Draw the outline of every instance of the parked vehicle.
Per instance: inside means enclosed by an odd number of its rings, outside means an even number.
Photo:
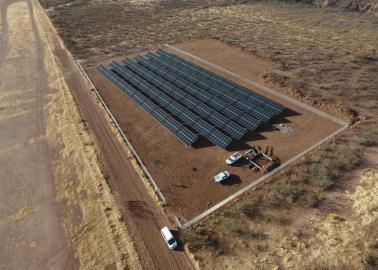
[[[170,249],[173,250],[177,248],[177,242],[176,240],[169,229],[167,228],[169,227],[165,227],[160,230],[160,231],[163,238],[167,244]]]
[[[233,154],[226,159],[226,164],[231,165],[235,164],[236,162],[242,158],[242,155],[238,152],[237,152]]]
[[[228,171],[224,171],[222,172],[221,172],[214,176],[214,182],[219,183],[220,183],[225,180],[229,178],[230,177],[230,173]]]

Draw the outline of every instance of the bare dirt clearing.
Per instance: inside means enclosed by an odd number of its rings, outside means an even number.
[[[341,126],[315,114],[307,111],[284,100],[269,96],[272,99],[288,108],[284,114],[255,132],[250,132],[241,142],[236,144],[228,151],[209,144],[193,148],[185,146],[163,127],[103,76],[93,69],[89,74],[101,95],[110,108],[137,152],[140,156],[167,200],[169,211],[184,221],[190,219],[239,190],[263,174],[240,166],[231,167],[225,166],[225,160],[233,151],[244,151],[249,149],[253,146],[260,146],[263,150],[268,146],[274,148],[274,154],[282,162],[286,161],[340,128]],[[261,78],[269,64],[265,61],[265,66],[253,58],[238,50],[233,49],[216,41],[205,40],[184,44],[177,46],[186,49],[201,56],[205,59],[220,63],[227,69],[239,72],[250,79]],[[226,168],[235,176],[228,185],[218,185],[213,183],[212,177]],[[296,130],[292,135],[284,135],[272,125],[284,123]],[[267,96],[262,90],[252,89],[258,93]],[[260,68],[255,68],[257,64]]]

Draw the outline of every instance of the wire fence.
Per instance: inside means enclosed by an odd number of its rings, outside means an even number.
[[[154,190],[154,191],[163,204],[166,204],[166,200],[159,188],[156,184],[153,178],[145,166],[143,162],[128,139],[114,116],[97,90],[93,83],[90,79],[85,71],[79,61],[76,61],[82,73],[88,81],[89,82],[97,97],[109,116],[110,117],[118,132],[119,133],[129,149],[132,155],[135,159],[138,165],[141,169],[149,182],[152,186]]]

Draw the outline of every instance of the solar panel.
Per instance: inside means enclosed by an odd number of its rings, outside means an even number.
[[[142,57],[137,57],[138,62],[145,67],[159,75],[169,81],[174,85],[178,87],[184,85],[186,86],[181,89],[194,96],[200,100],[204,102],[211,107],[221,112],[230,118],[236,121],[245,127],[254,130],[260,125],[260,121],[252,117],[246,117],[244,112],[231,105],[225,101],[207,92],[202,91],[202,89],[195,85],[185,81],[184,79],[174,74],[168,73],[167,70],[148,60]]]
[[[175,55],[166,52],[161,50],[158,50],[159,55],[163,58],[175,63],[179,66],[187,70],[189,69],[196,72],[198,74],[202,74],[202,76],[206,76],[205,78],[213,82],[218,83],[223,86],[227,89],[233,91],[239,95],[254,103],[259,105],[268,110],[275,112],[276,114],[280,114],[285,108],[285,107],[263,96],[249,90],[231,81],[225,79],[218,75],[207,70],[184,59]]]
[[[160,104],[158,105],[164,105],[160,103],[161,97],[163,97],[169,100],[169,107],[164,107],[177,117],[183,121],[192,115],[192,118],[197,118],[193,128],[206,138],[210,140],[209,135],[209,130],[213,130],[213,127],[203,120],[199,118],[194,114],[177,102],[152,85],[142,78],[135,73],[125,67],[114,61],[109,65],[125,79],[135,85],[138,81],[139,89],[140,91],[149,96],[154,100]],[[227,147],[224,142],[233,140],[224,134],[222,133],[222,137],[219,133],[219,135],[221,142],[218,140],[210,141],[223,148]],[[196,125],[198,122],[202,123],[200,128],[196,129]],[[185,115],[185,117],[182,116]]]
[[[162,110],[159,110],[152,102],[147,99],[135,89],[124,81],[118,76],[112,72],[108,70],[105,66],[101,65],[97,67],[97,70],[107,78],[118,87],[137,104],[142,108],[147,111],[158,121],[165,127],[172,132],[173,136],[174,135],[187,145],[192,145],[198,140],[198,136],[192,132]],[[151,110],[155,107],[155,111]]]
[[[176,75],[171,74],[167,74],[161,73],[162,68],[151,62],[143,61],[140,62],[145,65],[149,68],[158,73],[162,76],[169,76],[165,78],[169,80],[172,82],[172,83],[178,85],[179,82],[185,81],[184,79]],[[214,107],[222,112],[227,114],[229,117],[233,117],[234,120],[236,120],[240,117],[236,118],[234,114],[230,113],[230,109],[232,111],[240,111],[225,101],[218,98],[213,95],[211,95],[211,99],[216,101],[217,99],[218,103],[223,104],[223,106]],[[185,83],[186,87],[185,86],[184,90],[189,92],[198,98],[201,98],[201,93],[206,95],[208,94],[207,92],[203,92],[202,89],[195,85],[187,82]],[[256,128],[260,123],[261,122],[256,119],[255,120],[251,120],[252,125],[248,125],[247,127],[252,129],[252,130]],[[251,119],[253,119],[252,116]],[[241,112],[240,115],[242,114]]]
[[[219,147],[225,148],[232,142],[232,138],[240,139],[247,133],[247,128],[253,130],[257,129],[261,122],[267,122],[283,111],[285,107],[271,100],[188,61],[178,56],[160,50],[156,53],[147,53],[146,57],[138,56],[134,60],[126,59],[121,64],[113,61],[110,65],[111,71],[101,65],[96,68],[122,91],[184,143],[191,145],[198,139],[198,135],[201,135]],[[194,134],[191,130],[185,127],[183,123],[188,126],[198,134]]]
[[[244,110],[248,110],[252,107],[254,111],[258,112],[269,117],[269,120],[274,114],[274,113],[264,108],[257,106],[262,104],[259,100],[259,102],[251,101],[245,98],[245,95],[241,96],[234,92],[229,91],[223,87],[218,84],[212,83],[207,77],[205,80],[203,76],[199,76],[197,72],[192,72],[185,70],[181,68],[176,68],[172,62],[163,57],[159,57],[155,54],[150,53],[146,55],[148,55],[150,59],[157,61],[161,65],[165,67],[174,72],[179,72],[180,76],[191,82],[196,84],[202,88],[206,90],[210,90],[217,89],[219,94],[223,92],[231,103],[233,99],[239,101],[240,104],[244,105]]]
[[[155,85],[156,85],[159,80],[160,83],[164,81],[164,85],[169,87],[160,87],[161,90],[175,98],[177,101],[186,106],[197,114],[198,114],[208,121],[220,128],[236,139],[240,139],[246,134],[247,130],[243,127],[234,122],[230,119],[215,110],[198,99],[191,97],[184,91],[170,83],[163,78],[160,77],[158,78],[154,75],[151,74],[152,72],[140,65],[128,59],[123,61],[127,68],[144,77],[145,80]]]
[[[246,111],[259,120],[265,122],[269,121],[273,115],[265,111],[261,108],[254,105],[252,105],[245,101],[245,99],[230,92],[226,93],[222,91],[218,88],[213,87],[209,85],[205,82],[199,79],[195,79],[197,80],[192,80],[192,82],[205,91],[207,91],[213,94],[217,97],[222,99],[226,101],[232,105],[244,111]],[[185,79],[192,78],[192,75],[185,73],[185,71],[170,68],[170,65],[162,61],[159,57],[152,53],[148,53],[149,59],[159,65],[170,70]]]
[[[181,68],[184,68],[189,71],[189,68],[192,72],[196,72],[198,75],[202,75],[202,77],[209,81],[214,81],[212,82],[218,83],[218,87],[222,85],[239,95],[246,98],[249,101],[255,104],[259,104],[261,106],[265,109],[273,111],[280,113],[284,108],[283,106],[270,100],[241,86],[231,81],[226,80],[218,75],[217,75],[189,62],[182,58],[160,51],[159,54],[164,58],[174,63],[176,67],[181,65]]]

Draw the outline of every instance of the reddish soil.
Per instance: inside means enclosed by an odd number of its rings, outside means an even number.
[[[194,148],[186,146],[156,121],[146,112],[135,104],[107,79],[93,69],[88,69],[89,75],[106,102],[119,122],[124,131],[160,188],[167,200],[169,210],[176,215],[183,221],[188,220],[260,177],[262,173],[240,167],[230,167],[225,164],[225,160],[232,152],[248,149],[252,146],[261,146],[264,150],[267,145],[273,147],[275,156],[283,162],[294,156],[339,128],[340,126],[328,120],[282,100],[278,99],[256,89],[252,89],[282,104],[288,108],[284,114],[267,125],[260,127],[257,132],[251,132],[240,142],[235,144],[227,151],[205,142],[199,147]],[[176,46],[202,58],[253,80],[261,82],[261,76],[265,70],[274,68],[273,64],[246,54],[241,51],[215,41],[203,40],[178,45]],[[221,185],[213,183],[212,178],[217,172],[228,169],[234,177],[227,184]],[[294,133],[290,135],[284,135],[274,128],[273,124],[284,123],[294,129]],[[220,75],[225,76],[213,70]]]

